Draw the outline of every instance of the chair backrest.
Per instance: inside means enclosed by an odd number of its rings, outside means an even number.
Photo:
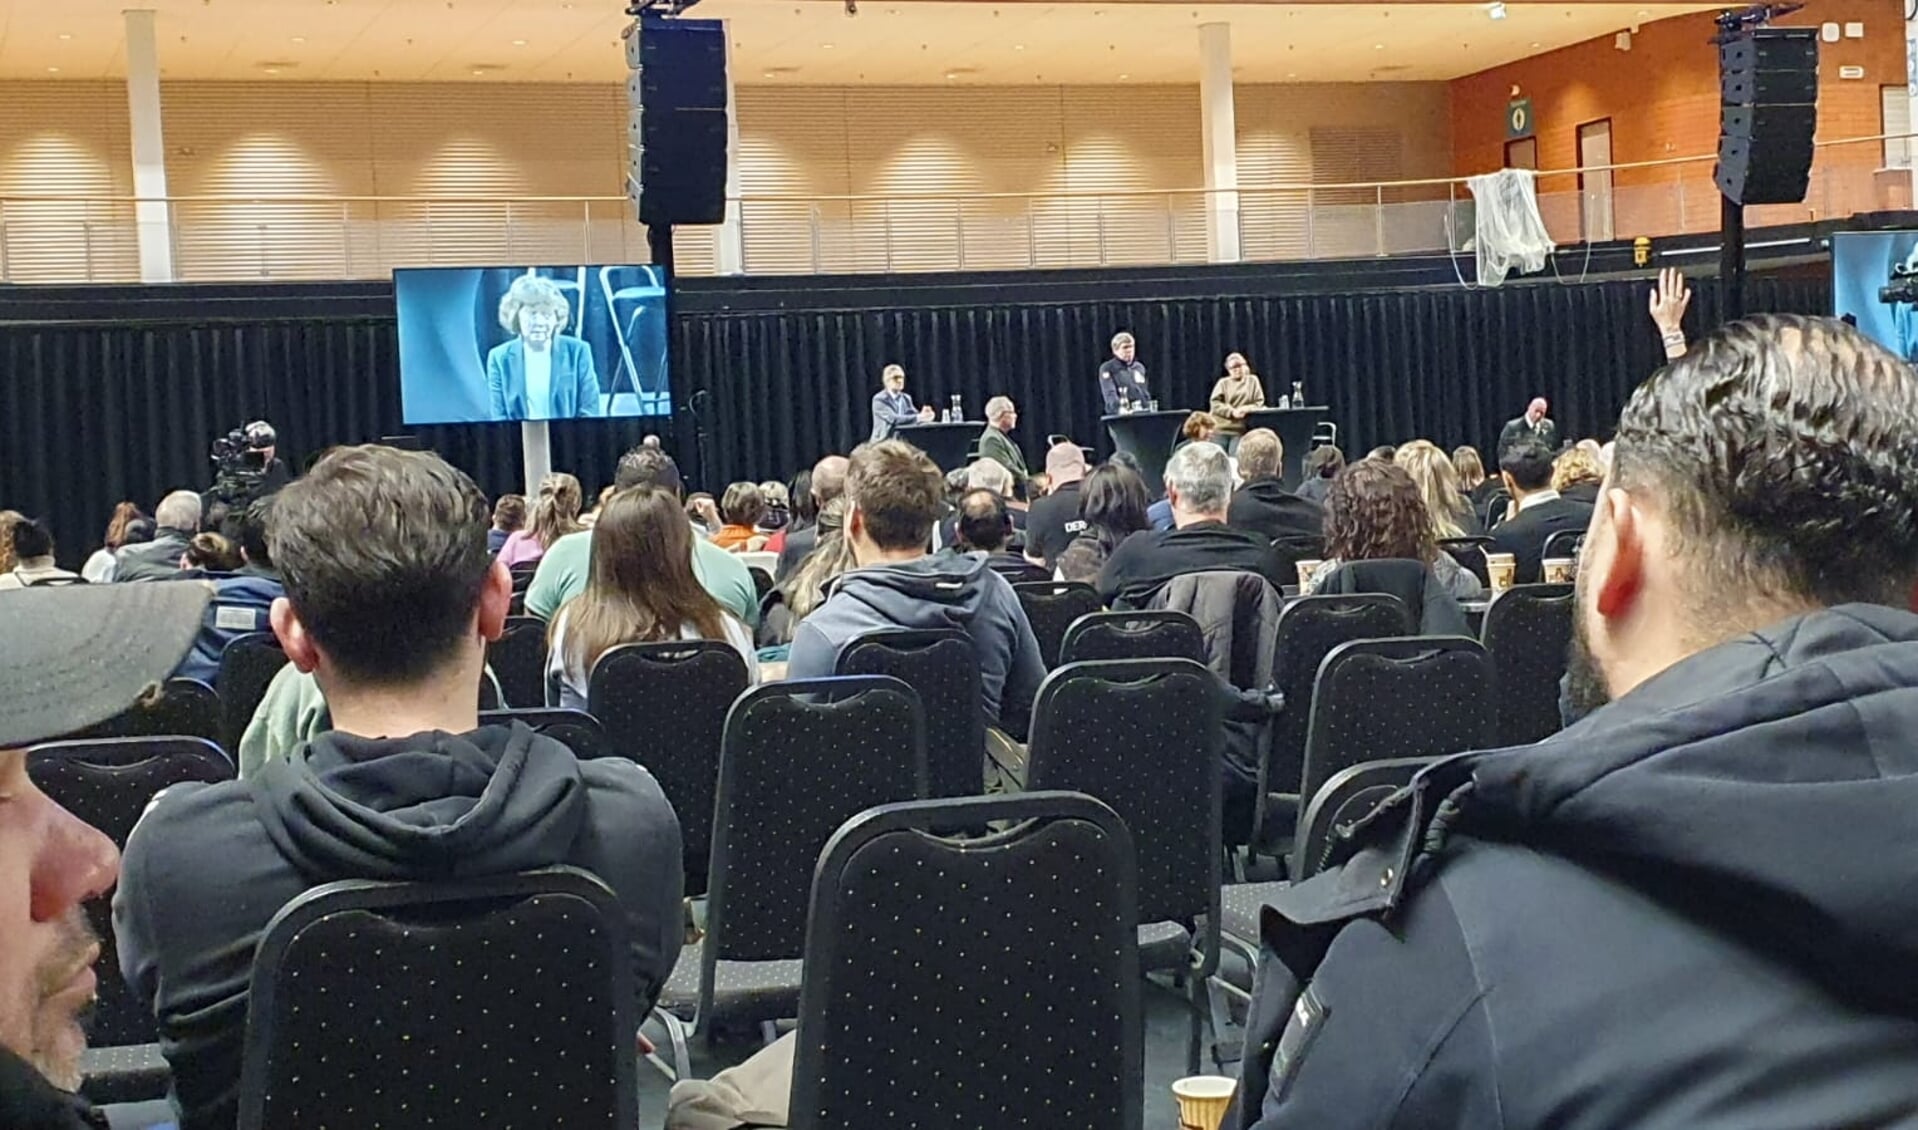
[[[1461,636],[1358,640],[1338,645],[1322,662],[1312,698],[1300,797],[1310,797],[1335,774],[1362,762],[1411,757],[1434,757],[1492,746],[1495,735],[1492,665],[1480,643]]]
[[[1049,670],[1060,663],[1060,650],[1068,629],[1080,617],[1103,610],[1102,603],[1094,586],[1078,582],[1047,581],[1043,582],[1016,583],[1012,586],[1020,601],[1038,641],[1042,657]]]
[[[1510,494],[1501,488],[1493,491],[1487,498],[1481,514],[1484,528],[1490,529],[1504,518],[1506,510],[1512,501]]]
[[[590,713],[557,708],[505,709],[479,712],[479,725],[508,725],[514,722],[522,722],[535,731],[556,740],[570,748],[580,760],[589,760],[616,755],[617,751],[608,738],[599,721]]]
[[[231,640],[222,652],[214,686],[222,705],[222,745],[229,751],[238,749],[243,735],[273,679],[288,660],[276,636],[270,631],[243,635]]]
[[[1048,676],[1037,695],[1028,758],[1028,789],[1079,791],[1101,800],[1119,814],[1132,836],[1138,860],[1140,921],[1145,923],[1207,915],[1216,930],[1221,856],[1223,698],[1215,675],[1194,659],[1170,658],[1067,664]]]
[[[1495,673],[1498,744],[1503,745],[1527,744],[1557,733],[1562,723],[1559,702],[1560,683],[1568,668],[1574,621],[1574,586],[1570,584],[1535,584],[1515,586],[1496,596],[1487,609],[1480,637],[1490,655]]]
[[[930,1130],[973,1130],[1026,1124],[1043,1103],[1045,1125],[1141,1130],[1142,1043],[1133,848],[1126,827],[1110,808],[1082,794],[1048,793],[889,805],[858,814],[834,835],[820,860],[813,883],[789,1124],[797,1130],[899,1126]],[[1016,1017],[1042,1017],[1049,1036],[1043,1046],[1014,1039],[980,1038]],[[939,834],[1004,821],[1012,825],[983,839],[961,840]]]
[[[754,583],[756,600],[763,601],[776,588],[776,582],[772,571],[756,566],[748,566],[748,573]]]
[[[498,679],[507,705],[517,710],[547,706],[546,675],[548,653],[546,643],[547,623],[539,618],[530,616],[509,616],[499,639],[488,643],[486,659]]]
[[[198,680],[175,677],[165,681],[157,695],[139,701],[118,716],[71,736],[77,738],[189,736],[224,745],[223,705],[218,694],[211,685]]]
[[[523,594],[527,592],[536,575],[539,564],[538,559],[530,562],[521,562],[510,567],[509,571],[512,582],[512,591],[517,594]]]
[[[1584,542],[1586,531],[1581,530],[1559,530],[1548,535],[1543,542],[1541,560],[1552,558],[1577,558]]]
[[[735,701],[726,721],[716,806],[699,1010],[710,1016],[717,960],[797,959],[803,954],[807,908],[805,898],[816,861],[836,829],[855,814],[877,805],[923,798],[927,778],[923,713],[915,693],[902,682],[882,675],[768,683],[751,689]]]
[[[887,675],[898,679],[916,692],[924,713],[930,797],[976,796],[983,794],[986,720],[983,710],[981,673],[978,655],[968,635],[956,629],[931,630],[885,630],[863,634],[841,647],[835,670],[836,675]]]
[[[1080,617],[1068,629],[1060,647],[1060,665],[1129,659],[1178,658],[1204,663],[1207,657],[1203,633],[1195,620],[1184,612],[1165,610],[1097,612]]]
[[[778,553],[762,551],[743,551],[734,555],[751,570],[756,569],[764,572],[770,578],[776,574],[778,565]]]
[[[696,640],[621,645],[604,652],[594,666],[589,682],[588,707],[605,731],[611,749],[649,769],[679,817],[683,838],[686,891],[689,897],[705,893],[720,754],[726,716],[736,698],[750,686],[750,678],[740,652],[724,641]]]
[[[1259,793],[1298,793],[1302,782],[1305,742],[1313,691],[1320,665],[1333,648],[1350,640],[1404,636],[1415,630],[1412,615],[1403,602],[1387,594],[1369,593],[1334,596],[1309,596],[1290,601],[1279,616],[1273,677],[1287,704],[1278,718],[1259,784]],[[1254,843],[1270,846],[1264,826],[1266,804],[1255,805]]]
[[[167,786],[189,782],[216,782],[233,779],[235,769],[224,753],[207,739],[191,737],[124,737],[53,742],[34,747],[28,757],[29,776],[43,793],[124,848],[131,831],[153,797]],[[122,977],[114,940],[110,899],[98,898],[86,904],[88,916],[101,941],[102,952],[95,965],[99,993],[92,1034],[94,1044],[104,1047],[151,1043],[157,1038],[154,1015],[128,992]]]
[[[417,884],[344,881],[313,888],[291,901],[272,919],[257,950],[249,992],[238,1126],[245,1130],[472,1124],[511,1126],[636,1126],[638,1000],[624,910],[603,882],[576,868],[556,868],[519,875]]]
[[[1292,873],[1295,881],[1303,881],[1315,874],[1341,865],[1351,855],[1353,844],[1346,835],[1352,825],[1374,811],[1386,799],[1413,779],[1419,771],[1438,760],[1435,756],[1365,761],[1336,773],[1326,781],[1312,797],[1300,819]]]

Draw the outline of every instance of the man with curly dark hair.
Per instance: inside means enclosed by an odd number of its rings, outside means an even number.
[[[1359,826],[1350,862],[1279,893],[1262,911],[1263,952],[1234,1127],[1730,1128],[1913,1125],[1918,1119],[1918,907],[1910,888],[1918,863],[1918,614],[1918,373],[1849,326],[1827,319],[1767,315],[1730,324],[1695,344],[1636,391],[1618,425],[1615,456],[1590,523],[1575,600],[1574,695],[1594,712],[1541,744],[1449,758],[1427,769]]]

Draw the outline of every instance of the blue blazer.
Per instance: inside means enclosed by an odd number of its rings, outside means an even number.
[[[602,416],[600,391],[591,350],[583,341],[575,337],[560,335],[553,340],[551,374],[552,418]],[[531,415],[527,401],[525,350],[522,342],[517,338],[491,349],[486,364],[491,418],[498,420],[517,420],[539,418]]]

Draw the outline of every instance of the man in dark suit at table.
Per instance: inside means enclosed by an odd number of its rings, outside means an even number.
[[[871,406],[873,426],[868,443],[878,443],[893,437],[899,427],[932,421],[934,417],[931,406],[915,409],[913,399],[904,391],[906,374],[902,366],[889,363],[882,372],[882,389],[874,395]]]
[[[1501,432],[1496,453],[1501,460],[1505,451],[1513,444],[1522,438],[1536,439],[1550,452],[1555,452],[1560,444],[1555,423],[1547,415],[1549,406],[1546,398],[1538,397],[1532,400],[1524,414],[1506,423]]]
[[[1516,584],[1538,583],[1541,579],[1544,541],[1552,534],[1567,530],[1581,533],[1589,526],[1593,505],[1563,498],[1550,487],[1554,463],[1550,450],[1536,439],[1522,438],[1505,451],[1501,459],[1501,475],[1514,501],[1514,515],[1494,527],[1491,532],[1498,552],[1512,553],[1516,561]]]
[[[550,279],[529,275],[516,278],[499,305],[499,323],[516,338],[491,349],[486,362],[490,415],[495,420],[548,420],[602,415],[601,394],[591,350],[583,340],[562,334],[571,312],[567,298]]]
[[[1135,343],[1131,333],[1121,331],[1113,337],[1111,347],[1113,356],[1100,367],[1098,376],[1105,414],[1114,415],[1121,413],[1123,405],[1129,405],[1132,411],[1145,410],[1149,400],[1144,366],[1135,359]]]
[[[1244,484],[1233,493],[1227,512],[1227,524],[1231,527],[1253,531],[1275,541],[1323,540],[1323,510],[1318,504],[1286,490],[1281,479],[1284,454],[1283,444],[1273,430],[1261,428],[1246,433],[1241,439],[1238,452],[1238,469]]]

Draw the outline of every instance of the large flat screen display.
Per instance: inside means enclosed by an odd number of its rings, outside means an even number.
[[[394,273],[400,355],[403,416],[407,425],[670,415],[672,402],[667,362],[666,301],[668,282],[663,269],[641,265],[591,265],[587,266],[403,269]]]
[[[1838,233],[1832,235],[1833,314],[1855,318],[1857,327],[1906,360],[1918,363],[1918,230]]]

